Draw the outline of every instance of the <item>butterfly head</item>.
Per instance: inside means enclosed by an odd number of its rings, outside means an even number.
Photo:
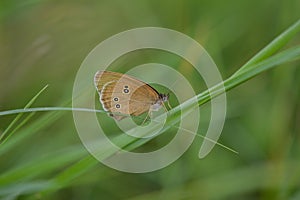
[[[169,93],[165,94],[159,94],[159,100],[163,102],[165,102],[169,100],[169,95],[170,97]]]

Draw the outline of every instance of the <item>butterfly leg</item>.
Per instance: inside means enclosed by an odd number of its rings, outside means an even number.
[[[164,108],[168,115],[168,110],[165,105],[164,102],[162,104]],[[169,109],[173,109],[172,108],[169,103],[169,101],[167,101],[167,106],[168,104]]]
[[[143,126],[145,122],[146,122],[148,117],[150,117],[151,119],[152,114],[151,110],[149,110],[146,117],[145,118],[142,123],[141,126]]]
[[[173,109],[172,108],[170,104],[168,100],[167,102],[169,109]]]
[[[149,117],[149,113],[148,111],[147,115],[141,125],[142,126],[143,126],[145,122],[146,122],[148,117]]]
[[[169,113],[163,101],[162,104],[165,110],[167,115],[169,115]],[[167,101],[168,106],[171,110],[172,108],[169,103],[169,101]]]

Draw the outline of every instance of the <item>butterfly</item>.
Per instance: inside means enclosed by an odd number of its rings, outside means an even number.
[[[107,71],[97,71],[94,77],[94,83],[100,97],[100,101],[105,111],[109,112],[109,116],[113,117],[114,119],[119,121],[129,116],[138,116],[148,111],[148,114],[143,123],[144,123],[148,116],[151,115],[152,111],[157,111],[163,106],[167,110],[163,102],[167,102],[169,99],[169,94],[162,94],[158,92],[151,86],[135,78],[128,75],[115,72]]]

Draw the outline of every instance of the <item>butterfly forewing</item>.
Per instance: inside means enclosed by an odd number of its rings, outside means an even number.
[[[97,89],[100,95],[100,101],[103,107],[106,111],[111,112],[111,116],[118,120],[125,118],[127,116],[118,115],[115,113],[119,113],[127,115],[132,115],[136,116],[148,111],[149,111],[151,105],[155,103],[159,99],[159,95],[157,91],[150,86],[145,83],[127,75],[114,72],[104,71],[100,71],[96,73],[94,81]]]

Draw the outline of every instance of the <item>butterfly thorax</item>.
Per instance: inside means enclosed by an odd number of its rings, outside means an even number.
[[[158,111],[162,106],[164,102],[168,101],[169,97],[169,94],[159,94],[159,97],[157,101],[152,105],[151,104],[150,110],[153,111]]]

